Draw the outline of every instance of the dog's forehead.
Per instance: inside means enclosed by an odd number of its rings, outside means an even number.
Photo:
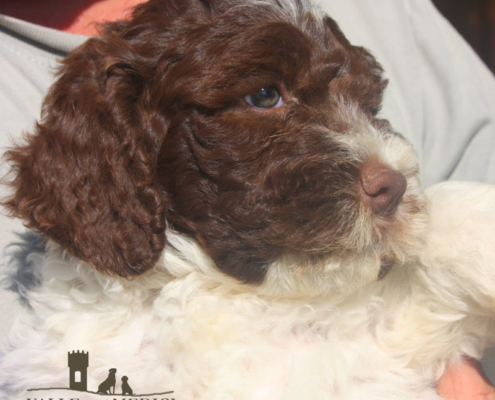
[[[266,57],[286,56],[301,57],[309,56],[313,49],[315,53],[335,44],[327,23],[328,17],[305,1],[283,0],[285,1],[247,1],[233,7],[222,14],[211,25],[208,33],[211,43],[223,44],[226,50],[237,52],[241,58],[247,58],[259,54]],[[231,58],[231,62],[236,60]]]
[[[290,20],[296,23],[304,19],[313,18],[317,17],[321,18],[324,14],[316,4],[309,0],[198,0],[207,10],[220,15],[237,13],[236,14],[242,16],[245,20],[262,17],[282,20]]]
[[[231,70],[239,78],[243,73],[249,76],[255,76],[259,74],[272,72],[287,75],[308,67],[315,53],[310,39],[295,26],[286,22],[267,22],[246,30],[241,30],[234,36],[220,45],[213,44],[211,50],[218,51],[218,57],[213,61],[215,65],[224,70]]]
[[[283,82],[290,84],[303,81],[307,82],[317,75],[324,75],[315,71],[329,64],[328,60],[336,57],[337,49],[343,49],[342,44],[335,37],[325,15],[306,2],[289,0],[279,1],[253,1],[236,2],[230,7],[206,18],[200,18],[181,36],[185,42],[181,49],[181,60],[174,67],[173,79],[177,83],[181,75],[195,76],[196,95],[218,89],[239,90],[255,90],[257,85],[265,85]],[[192,91],[188,82],[184,91]],[[233,97],[243,93],[230,92]]]

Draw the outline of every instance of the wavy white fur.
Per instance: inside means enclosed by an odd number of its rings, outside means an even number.
[[[439,399],[434,383],[449,362],[454,362],[464,355],[479,357],[483,347],[493,340],[495,299],[495,188],[489,185],[469,183],[444,183],[427,191],[431,205],[431,216],[424,248],[418,252],[420,257],[396,267],[382,280],[369,283],[352,293],[340,296],[290,297],[270,294],[269,290],[241,285],[217,271],[212,262],[196,242],[172,231],[167,234],[169,243],[159,264],[155,269],[133,280],[117,279],[101,275],[63,253],[56,245],[50,244],[45,254],[32,254],[31,258],[42,283],[27,294],[31,308],[19,319],[11,337],[13,350],[5,356],[0,367],[0,381],[6,397],[16,399],[36,396],[21,392],[30,388],[68,386],[67,352],[80,348],[90,353],[88,390],[95,390],[111,368],[118,368],[118,376],[127,375],[136,393],[155,393],[173,390],[175,399],[313,399],[395,399]]]

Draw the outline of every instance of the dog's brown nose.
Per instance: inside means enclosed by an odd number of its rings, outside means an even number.
[[[362,169],[360,178],[361,194],[363,201],[376,213],[382,215],[390,215],[395,212],[404,194],[407,187],[407,182],[404,176],[399,172],[381,164],[375,163],[365,164]]]

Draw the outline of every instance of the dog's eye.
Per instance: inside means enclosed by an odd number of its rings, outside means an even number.
[[[282,97],[278,89],[272,86],[270,86],[261,89],[255,93],[245,96],[247,103],[256,108],[261,109],[269,109],[281,107],[283,103]]]

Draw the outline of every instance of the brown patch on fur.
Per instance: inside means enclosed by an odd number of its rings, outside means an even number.
[[[386,83],[381,77],[382,69],[365,49],[350,45],[332,19],[326,17],[323,23],[300,7],[299,23],[295,25],[277,5],[250,7],[246,1],[153,0],[136,8],[132,20],[105,25],[100,36],[90,40],[66,58],[44,103],[41,121],[24,146],[11,150],[7,157],[14,167],[13,196],[6,203],[13,214],[24,219],[28,225],[64,246],[71,253],[100,269],[125,276],[138,274],[154,266],[165,244],[165,219],[175,228],[197,237],[222,271],[247,283],[262,282],[268,262],[287,252],[326,254],[348,252],[343,244],[360,209],[356,185],[360,167],[348,161],[348,150],[332,139],[332,132],[346,132],[350,126],[337,112],[342,101],[358,105],[373,125],[385,124],[375,119]],[[267,85],[276,86],[283,93],[285,105],[277,110],[258,110],[248,105],[243,97]]]

